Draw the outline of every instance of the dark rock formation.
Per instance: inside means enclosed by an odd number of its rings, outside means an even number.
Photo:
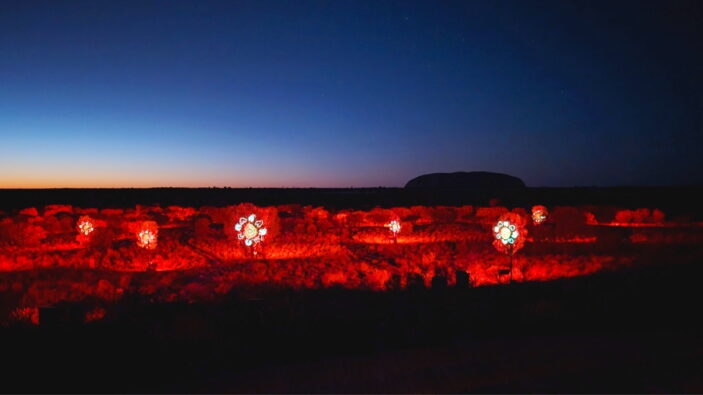
[[[404,186],[407,188],[460,188],[483,189],[495,189],[524,188],[525,184],[522,180],[516,177],[500,173],[484,172],[456,172],[454,173],[437,173],[422,175],[411,180]]]

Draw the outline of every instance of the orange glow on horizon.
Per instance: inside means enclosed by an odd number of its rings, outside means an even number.
[[[55,168],[48,166],[14,169],[0,173],[0,189],[39,189],[86,188],[145,188],[168,187],[198,188],[219,187],[245,188],[322,188],[373,187],[388,183],[376,183],[372,180],[361,183],[360,180],[345,180],[332,173],[318,170],[312,171],[301,169],[283,174],[275,169],[255,171],[234,171],[226,168],[204,169],[191,169],[180,166],[171,168],[159,166],[145,172],[130,166],[124,169],[109,167],[86,167],[64,166],[58,163]]]

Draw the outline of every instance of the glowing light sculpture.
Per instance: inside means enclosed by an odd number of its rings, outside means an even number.
[[[91,240],[92,234],[95,230],[96,224],[94,220],[88,216],[84,216],[80,216],[76,224],[78,234],[76,237],[77,241],[81,244],[86,244]]]
[[[158,226],[156,222],[152,221],[143,221],[137,233],[137,246],[150,250],[152,250],[156,248],[158,240]]]
[[[499,221],[494,228],[494,232],[496,235],[496,239],[500,241],[504,245],[514,245],[516,241],[519,237],[519,233],[516,226],[508,221]]]
[[[255,214],[252,214],[247,217],[241,217],[238,223],[234,227],[235,231],[238,232],[237,237],[240,240],[244,240],[244,244],[250,247],[263,241],[264,237],[267,233],[267,229],[263,227],[263,220],[257,220]]]
[[[493,228],[493,233],[494,237],[493,244],[498,250],[509,255],[510,259],[510,280],[512,283],[513,254],[524,246],[525,238],[527,232],[524,226],[525,219],[517,213],[507,213],[502,215],[497,223]]]
[[[399,221],[397,220],[393,220],[386,224],[385,223],[385,227],[389,228],[389,229],[393,235],[394,238],[397,238],[398,233],[401,231],[401,225]]]
[[[534,224],[537,225],[541,224],[541,223],[545,222],[548,216],[548,212],[547,208],[541,205],[537,205],[533,207],[532,208],[532,212],[531,216]]]
[[[94,225],[94,221],[88,216],[81,216],[77,223],[78,233],[84,236],[87,236],[94,231],[95,227]]]

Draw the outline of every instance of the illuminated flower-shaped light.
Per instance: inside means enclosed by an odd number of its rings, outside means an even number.
[[[494,232],[497,240],[501,241],[504,245],[507,244],[515,244],[515,243],[519,236],[519,233],[516,226],[508,221],[499,221],[494,228]]]
[[[538,225],[542,223],[547,219],[548,213],[547,208],[543,206],[539,205],[532,207],[532,219],[535,225]]]
[[[93,219],[88,216],[84,215],[79,218],[76,224],[76,226],[78,233],[75,239],[81,244],[86,244],[90,242],[93,237],[95,233],[94,232],[97,226],[97,222]]]
[[[251,246],[262,241],[264,237],[267,233],[267,229],[263,227],[263,220],[257,220],[255,214],[252,214],[247,217],[241,217],[238,223],[234,227],[235,231],[238,232],[237,236],[239,240],[244,240],[245,246]]]
[[[386,224],[385,223],[385,227],[389,228],[389,229],[393,234],[395,237],[399,233],[401,229],[401,225],[399,221],[395,220],[393,220]]]
[[[157,245],[158,239],[158,225],[153,221],[144,221],[139,229],[137,233],[137,242],[138,246],[147,249],[155,249]]]
[[[524,246],[525,239],[527,231],[524,225],[526,220],[524,217],[516,213],[506,213],[500,217],[497,223],[493,228],[493,244],[498,250],[505,253],[512,254]]]
[[[77,228],[80,235],[87,236],[94,231],[95,227],[94,222],[90,217],[86,216],[81,216],[78,221],[77,224]]]

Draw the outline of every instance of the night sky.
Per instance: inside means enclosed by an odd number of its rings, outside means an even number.
[[[483,170],[514,174],[531,186],[692,184],[703,182],[703,1],[588,2],[386,1],[12,1],[0,0],[0,187],[132,187],[161,186],[302,187],[397,186],[422,173]]]

